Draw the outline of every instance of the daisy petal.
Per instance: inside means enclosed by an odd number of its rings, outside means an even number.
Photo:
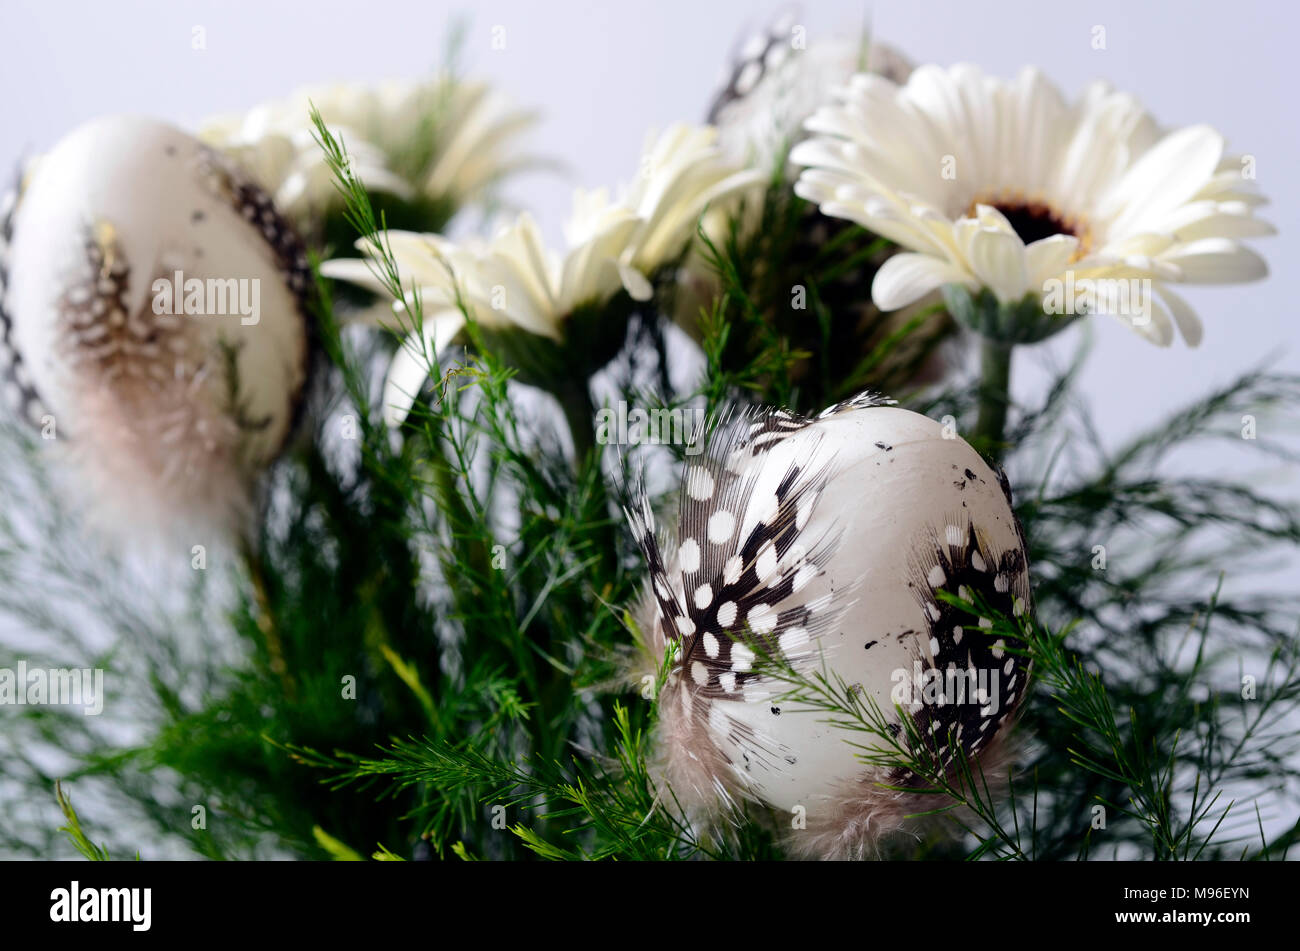
[[[1268,273],[1267,264],[1258,253],[1228,238],[1208,238],[1182,246],[1162,256],[1161,260],[1176,266],[1181,272],[1180,280],[1184,282],[1209,284],[1236,283],[1255,280],[1265,277]]]
[[[400,345],[389,368],[383,391],[384,420],[392,428],[400,427],[405,421],[419,393],[430,373],[433,358],[441,354],[465,325],[464,315],[457,311],[445,311],[431,318],[426,318],[423,324],[423,336],[411,333]]]
[[[1253,167],[1241,157],[1226,154],[1223,136],[1204,125],[1164,132],[1136,99],[1101,83],[1090,86],[1071,104],[1037,71],[1029,68],[1010,81],[989,77],[973,66],[918,67],[902,87],[860,75],[804,124],[811,135],[789,154],[793,164],[804,166],[794,189],[828,216],[851,220],[935,263],[924,267],[909,255],[888,263],[872,291],[877,301],[892,307],[960,274],[963,285],[987,288],[1004,305],[1055,292],[1055,279],[1109,283],[1114,313],[1128,310],[1129,288],[1169,282],[1227,283],[1257,279],[1267,273],[1263,258],[1239,242],[1273,233],[1273,226],[1253,216],[1262,199],[1253,180]],[[1189,344],[1200,339],[1199,324],[1186,304],[1159,304],[1135,329],[1158,344],[1168,345],[1177,327]]]
[[[1223,137],[1208,126],[1200,125],[1173,131],[1138,159],[1102,202],[1097,216],[1102,219],[1113,218],[1111,233],[1120,234],[1143,229],[1145,223],[1170,211],[1194,196],[1216,169],[1224,149]]]
[[[1025,246],[1018,236],[998,230],[982,229],[972,237],[970,249],[970,264],[978,280],[992,291],[1001,302],[1008,303],[1021,299],[1028,292]]]
[[[623,286],[634,300],[643,302],[650,300],[653,295],[653,289],[649,281],[639,270],[629,265],[618,263],[618,270]]]
[[[1078,238],[1067,235],[1055,235],[1033,242],[1025,247],[1025,265],[1030,286],[1039,287],[1047,280],[1059,275],[1068,267],[1079,246]]]
[[[1186,344],[1190,347],[1198,347],[1203,337],[1203,328],[1200,319],[1188,304],[1179,296],[1169,289],[1167,285],[1161,284],[1157,288],[1163,302],[1168,309]]]
[[[1146,314],[1115,314],[1116,318],[1149,341],[1160,347],[1169,347],[1174,337],[1173,324],[1161,305],[1152,298],[1147,297]]]
[[[388,293],[386,283],[377,276],[367,260],[355,258],[342,258],[321,262],[320,273],[327,278],[355,284],[380,295]]]
[[[897,310],[910,304],[932,291],[947,283],[958,283],[974,288],[974,283],[964,271],[940,259],[921,254],[904,252],[896,254],[885,262],[875,276],[872,287],[872,300],[881,311]]]

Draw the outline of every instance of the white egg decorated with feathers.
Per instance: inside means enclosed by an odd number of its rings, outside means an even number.
[[[1031,604],[1025,545],[1005,481],[964,441],[935,421],[866,394],[807,419],[780,410],[750,415],[717,430],[706,453],[687,463],[676,528],[660,544],[647,498],[627,514],[649,565],[650,582],[639,625],[652,657],[671,658],[669,678],[659,696],[659,752],[664,780],[692,818],[706,817],[733,800],[754,799],[795,818],[786,844],[794,854],[833,858],[872,855],[880,835],[902,828],[904,816],[938,806],[935,796],[905,791],[917,778],[863,762],[853,744],[880,745],[872,734],[832,724],[826,711],[781,701],[791,690],[761,660],[778,656],[800,672],[823,671],[886,715],[891,733],[904,728],[895,703],[907,710],[934,756],[947,765],[955,762],[953,744],[992,773],[1005,768],[1006,733],[1027,686],[1027,660],[991,632],[992,623],[938,597],[939,591],[987,604],[1006,617],[1021,616]]]
[[[115,526],[231,523],[247,511],[253,480],[283,446],[295,419],[308,368],[308,326],[305,307],[311,276],[304,246],[264,192],[221,155],[166,122],[123,116],[97,119],[79,127],[38,160],[4,225],[0,259],[0,384],[12,409],[65,452],[92,514]]]

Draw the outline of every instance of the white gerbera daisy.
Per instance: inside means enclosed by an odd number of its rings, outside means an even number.
[[[611,200],[607,189],[576,193],[574,210],[564,233],[571,244],[578,244],[602,226],[604,216],[629,211],[640,221],[623,256],[623,262],[647,275],[681,252],[689,243],[701,214],[708,208],[715,212],[721,210],[720,200],[735,196],[762,182],[761,174],[742,169],[723,155],[716,128],[677,123],[660,134],[647,136],[637,177],[623,188],[617,199]]]
[[[525,214],[489,241],[453,242],[435,235],[387,231],[381,239],[393,256],[405,292],[392,307],[400,315],[410,310],[417,292],[423,318],[420,332],[410,334],[400,348],[388,373],[384,401],[389,424],[401,425],[429,372],[431,359],[457,338],[467,322],[462,303],[482,329],[494,334],[516,330],[560,344],[568,342],[569,322],[576,312],[598,309],[624,290],[632,301],[648,301],[654,292],[649,278],[683,251],[692,239],[695,223],[710,202],[725,199],[754,183],[757,173],[736,170],[720,156],[712,129],[674,126],[650,142],[641,163],[641,176],[613,201],[606,190],[576,193],[573,215],[565,228],[567,248],[560,254],[547,249],[532,218]],[[388,284],[374,272],[379,250],[373,239],[362,239],[357,245],[369,260],[337,259],[322,265],[325,276],[357,283],[381,295],[389,295]],[[540,340],[511,348],[520,365],[535,371],[546,348]],[[597,369],[568,364],[554,368],[568,376]],[[538,383],[545,374],[535,372],[524,377]],[[622,342],[621,332],[608,336]],[[590,341],[577,342],[588,351]]]
[[[1086,288],[1092,298],[1076,312],[1113,313],[1157,345],[1170,344],[1175,323],[1189,346],[1199,343],[1202,326],[1191,308],[1168,287],[1176,283],[1229,283],[1258,279],[1267,272],[1263,259],[1239,240],[1274,233],[1272,226],[1252,215],[1262,200],[1238,158],[1225,155],[1223,137],[1205,125],[1161,131],[1133,98],[1099,83],[1089,87],[1078,102],[1070,103],[1035,69],[1025,69],[1013,82],[988,77],[970,65],[921,67],[901,86],[875,75],[855,75],[836,103],[819,109],[805,125],[814,135],[794,149],[791,160],[805,167],[795,189],[827,214],[855,221],[910,250],[889,260],[875,277],[871,294],[880,309],[895,310],[944,285],[992,294],[1004,312],[1025,312],[1025,300],[1053,307],[1060,288]],[[1121,299],[1133,283],[1146,289],[1135,306]],[[1038,338],[1068,323],[1055,318]]]
[[[272,194],[279,208],[303,225],[317,220],[340,203],[332,173],[315,138],[310,112],[314,104],[330,131],[345,142],[358,180],[370,190],[393,194],[404,199],[422,198],[456,207],[478,196],[484,189],[510,171],[533,161],[513,154],[513,139],[535,121],[535,113],[517,110],[487,85],[439,77],[419,82],[392,81],[374,86],[339,84],[300,89],[285,99],[264,103],[242,115],[209,120],[200,130],[200,138],[230,154]]]
[[[389,231],[382,236],[408,292],[393,307],[401,315],[412,309],[418,293],[422,325],[416,333],[408,321],[397,320],[408,333],[389,368],[383,398],[386,420],[394,427],[402,424],[430,371],[433,359],[455,340],[467,324],[462,302],[483,330],[495,333],[517,330],[555,342],[563,341],[564,321],[581,305],[606,301],[625,288],[634,299],[648,299],[651,290],[646,279],[618,261],[639,221],[629,213],[608,215],[602,230],[561,257],[545,247],[534,220],[526,213],[488,242],[478,240],[456,243],[436,235]],[[372,271],[373,264],[357,259],[336,259],[322,265],[324,275],[359,284],[379,294],[388,294],[386,283]],[[371,260],[378,255],[374,244],[365,240],[358,245]]]

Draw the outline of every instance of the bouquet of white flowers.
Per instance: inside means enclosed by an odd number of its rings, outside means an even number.
[[[27,164],[5,207],[0,259],[0,380],[14,412],[5,430],[0,558],[0,627],[0,853],[214,857],[874,858],[1284,855],[1296,834],[1297,742],[1285,726],[1300,701],[1295,592],[1220,587],[1265,557],[1295,560],[1300,512],[1244,479],[1204,478],[1166,459],[1194,440],[1233,439],[1284,453],[1257,421],[1300,402],[1300,378],[1253,369],[1111,454],[1097,446],[1074,362],[1035,400],[1013,399],[1012,369],[1065,328],[1119,322],[1156,347],[1212,345],[1224,322],[1198,316],[1177,286],[1262,280],[1267,268],[1252,242],[1270,234],[1252,164],[1210,126],[1163,127],[1133,95],[1099,82],[1070,97],[1032,65],[1007,78],[971,65],[916,64],[881,43],[810,38],[802,25],[783,20],[741,48],[713,105],[647,136],[639,164],[615,188],[578,189],[558,247],[527,210],[479,233],[463,226],[520,167],[547,167],[520,143],[538,116],[450,69],[426,81],[311,88],[187,131],[163,121],[106,117],[83,126]],[[56,671],[100,671],[94,695],[63,696]],[[35,791],[72,776],[93,808]]]

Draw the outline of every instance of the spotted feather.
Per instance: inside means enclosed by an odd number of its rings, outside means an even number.
[[[791,43],[791,32],[798,14],[794,8],[790,8],[774,19],[768,27],[751,35],[732,55],[730,64],[725,69],[723,82],[708,110],[708,122],[715,125],[730,105],[744,99],[756,88],[766,75],[786,61],[793,50]]]
[[[992,619],[976,616],[938,596],[943,591],[967,601],[984,603],[1004,617],[1020,617],[1029,609],[1030,595],[1027,568],[1021,549],[994,550],[972,523],[955,514],[948,519],[942,533],[932,532],[917,540],[910,567],[912,589],[927,619],[927,636],[915,642],[915,659],[925,668],[944,677],[942,698],[914,699],[910,708],[921,737],[945,765],[953,763],[953,740],[969,755],[974,755],[993,738],[1019,702],[1027,683],[1028,661],[1001,635],[994,636]],[[899,775],[896,779],[906,783],[909,778]]]
[[[673,536],[660,544],[644,493],[628,512],[651,574],[637,618],[652,660],[669,659],[670,672],[660,697],[657,739],[663,779],[689,814],[717,822],[715,809],[750,800],[808,817],[808,832],[787,842],[799,854],[860,857],[885,833],[906,827],[908,816],[931,807],[923,778],[902,765],[863,763],[861,731],[832,724],[797,700],[789,704],[787,677],[767,676],[762,654],[789,662],[797,672],[827,671],[855,695],[880,707],[889,733],[898,738],[907,724],[893,710],[899,703],[920,731],[915,743],[952,771],[960,750],[998,787],[1009,770],[1010,719],[1024,700],[1030,668],[1008,632],[945,600],[944,591],[1012,617],[1032,610],[1025,549],[1003,475],[987,465],[967,442],[951,438],[942,425],[866,392],[808,418],[780,410],[746,414],[715,431],[704,456],[685,465]],[[933,697],[904,690],[912,678],[932,684],[937,673],[968,692]]]
[[[6,301],[8,277],[8,254],[13,235],[13,225],[20,194],[20,182],[16,181],[14,186],[0,197],[0,390],[7,411],[34,427],[39,427],[47,412],[31,381],[25,365],[13,339],[13,327]]]
[[[833,462],[789,465],[768,498],[758,498],[756,458],[785,437],[810,425],[812,421],[782,409],[746,415],[718,426],[707,452],[687,465],[681,495],[671,564],[665,557],[655,533],[653,513],[644,494],[626,513],[644,555],[656,604],[656,621],[674,658],[674,670],[693,686],[688,692],[702,698],[729,700],[754,699],[746,689],[756,681],[762,656],[775,653],[794,663],[812,655],[817,637],[836,620],[839,605],[827,597],[801,602],[795,595],[820,574],[838,545],[838,537],[805,538],[804,529],[833,468]],[[880,405],[883,400],[863,398],[852,406]]]

